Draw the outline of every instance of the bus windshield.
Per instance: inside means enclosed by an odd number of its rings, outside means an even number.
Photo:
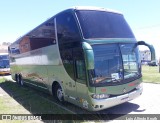
[[[139,58],[138,57],[138,49],[133,47],[136,45],[132,44],[104,44],[102,45],[94,45],[92,46],[94,54],[95,63],[94,65],[94,69],[90,71],[89,76],[90,74],[90,81],[94,84],[96,85],[101,84],[101,85],[106,84],[111,84],[116,82],[121,83],[127,80],[127,81],[131,81],[129,79],[133,78],[138,79],[136,78],[140,75],[140,71],[138,69]]]
[[[140,74],[138,68],[140,67],[138,67],[140,63],[139,64],[139,60],[138,49],[133,47],[136,45],[132,44],[121,44],[120,47],[122,55],[123,61],[124,75],[124,79],[125,79],[136,76]]]
[[[104,11],[86,10],[79,10],[76,12],[80,23],[84,39],[92,39],[109,38],[134,38],[134,36],[129,26],[125,20],[122,14],[120,14],[109,12]]]

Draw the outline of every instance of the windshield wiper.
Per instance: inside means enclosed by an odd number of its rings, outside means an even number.
[[[96,83],[103,83],[105,80],[110,79],[113,81],[111,82],[121,82],[119,81],[121,80],[110,77],[101,77],[95,80]]]

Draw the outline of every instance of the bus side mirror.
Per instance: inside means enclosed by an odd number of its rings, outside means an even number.
[[[150,50],[151,54],[151,61],[155,61],[156,59],[155,53],[155,49],[154,49],[153,45],[148,44],[144,41],[139,41],[138,40],[137,45],[143,45],[147,46]]]
[[[88,70],[93,69],[94,69],[94,55],[93,50],[89,43],[84,42],[83,41],[82,46],[84,52],[85,58],[86,66]]]

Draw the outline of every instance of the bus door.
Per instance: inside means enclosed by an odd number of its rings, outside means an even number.
[[[66,83],[65,87],[66,91],[65,90],[66,95],[68,95],[71,100],[69,101],[73,102],[77,102],[77,99],[82,99],[86,98],[85,96],[87,95],[87,91],[86,80],[85,64],[83,56],[82,50],[79,49],[81,48],[73,48],[75,49],[65,50],[63,51],[66,58],[63,58],[67,60],[63,60],[63,64],[66,70],[66,71],[70,77],[72,79],[67,80]]]
[[[75,100],[76,98],[76,89],[75,74],[74,62],[73,55],[73,50],[71,49],[65,48],[64,50],[60,50],[61,56],[61,58],[63,62],[64,67],[68,75],[66,75],[64,79],[65,81],[65,93],[71,100]],[[63,76],[62,77],[63,79]]]
[[[81,48],[77,48],[73,50],[74,62],[75,78],[76,83],[77,99],[78,102],[86,102],[88,90],[88,88],[86,82],[86,70],[84,57],[83,50]],[[83,105],[83,107],[87,108],[89,106],[87,105]],[[88,103],[84,103],[86,104]]]

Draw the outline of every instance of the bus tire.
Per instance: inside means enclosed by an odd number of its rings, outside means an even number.
[[[19,83],[19,75],[17,74],[15,74],[15,79],[16,83]]]
[[[23,86],[24,82],[23,81],[22,76],[23,75],[19,74],[19,85],[22,86]]]
[[[62,89],[60,85],[58,84],[56,84],[55,89],[55,94],[56,100],[57,100],[62,103],[64,102],[64,94]]]

